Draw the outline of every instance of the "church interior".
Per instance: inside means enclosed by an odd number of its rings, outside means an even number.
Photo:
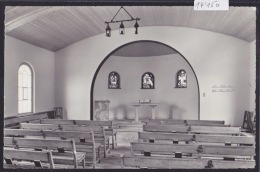
[[[154,169],[174,169],[237,168],[241,169],[255,168],[257,159],[256,142],[256,7],[231,7],[226,11],[197,11],[191,6],[18,6],[6,6],[5,11],[4,70],[4,168],[99,169],[143,168]]]

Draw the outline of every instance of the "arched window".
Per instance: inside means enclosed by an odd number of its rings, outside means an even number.
[[[147,72],[143,74],[142,77],[142,89],[154,89],[155,85],[154,80],[154,76],[151,72]]]
[[[25,63],[22,63],[19,68],[18,71],[18,114],[24,113],[28,113],[33,112],[33,71],[29,64]]]
[[[111,89],[120,89],[120,77],[118,73],[113,71],[113,72],[110,73],[108,77],[108,88]]]
[[[187,74],[185,70],[182,69],[178,71],[177,74],[177,88],[186,88],[187,86]]]

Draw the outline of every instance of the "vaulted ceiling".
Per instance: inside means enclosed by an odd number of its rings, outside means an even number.
[[[29,43],[55,52],[75,42],[100,34],[105,33],[106,24],[103,22],[111,20],[120,7],[118,6],[72,6],[68,7],[58,6],[8,6],[5,11],[5,31],[6,35],[10,36]],[[256,13],[255,8],[249,7],[230,7],[230,11],[194,11],[192,6],[190,7],[173,7],[167,6],[163,7],[157,6],[125,6],[126,9],[132,16],[142,18],[139,22],[140,27],[149,26],[177,26],[194,28],[206,30],[229,35],[250,42],[255,40],[256,25]],[[120,11],[116,19],[129,19],[129,17],[124,11]],[[123,24],[127,27],[133,27],[134,23],[130,22]],[[118,26],[114,24],[110,26],[113,30],[118,29]]]

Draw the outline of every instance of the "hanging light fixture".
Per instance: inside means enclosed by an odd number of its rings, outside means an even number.
[[[125,29],[122,21],[119,28],[119,32],[121,35],[125,33]]]
[[[136,19],[136,22],[134,26],[135,28],[135,34],[138,34],[138,29],[139,25]]]
[[[107,22],[106,32],[106,36],[109,37],[111,36],[111,29],[108,23]]]
[[[138,29],[139,25],[137,21],[141,19],[139,18],[133,18],[126,9],[122,6],[121,7],[117,12],[110,22],[105,21],[106,25],[107,23],[106,32],[106,36],[109,37],[111,36],[111,28],[109,26],[110,23],[116,23],[120,22],[121,23],[119,27],[119,34],[121,35],[125,34],[125,28],[123,22],[133,21],[135,20],[136,22],[134,26],[135,28],[135,34],[138,34]],[[129,15],[130,19],[120,20],[114,21],[114,19],[120,11],[122,9]]]

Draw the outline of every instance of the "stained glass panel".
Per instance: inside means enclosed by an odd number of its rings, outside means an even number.
[[[186,88],[187,86],[187,76],[186,71],[182,69],[183,70],[178,71],[177,76],[177,88]]]
[[[116,72],[112,72],[109,74],[108,81],[108,88],[111,89],[120,89],[120,77],[118,73]]]
[[[154,89],[154,75],[152,73],[148,72],[147,72],[143,74],[142,77],[142,88],[145,89]]]

